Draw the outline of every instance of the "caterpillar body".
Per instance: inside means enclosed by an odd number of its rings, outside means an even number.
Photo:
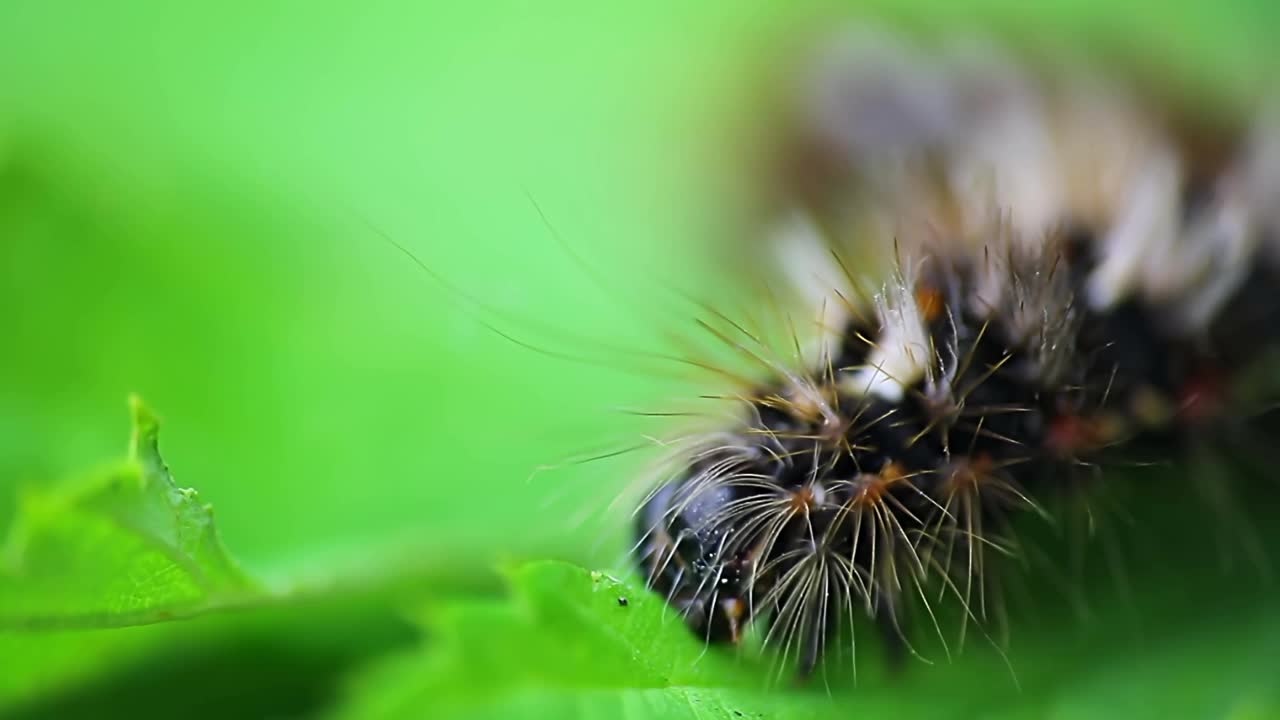
[[[726,318],[720,338],[756,364],[764,378],[736,395],[736,420],[712,429],[675,456],[636,514],[636,559],[649,582],[707,643],[738,643],[750,623],[760,622],[764,641],[807,676],[822,659],[837,631],[860,615],[872,617],[898,651],[912,651],[909,626],[938,624],[929,598],[950,597],[966,624],[982,625],[994,611],[993,562],[1015,552],[1014,518],[1046,513],[1045,499],[1084,490],[1108,459],[1146,441],[1171,450],[1229,435],[1241,413],[1234,398],[1238,378],[1275,349],[1280,329],[1280,131],[1263,108],[1246,127],[1187,134],[1113,80],[1079,70],[1037,74],[987,43],[957,42],[930,53],[881,33],[858,33],[828,45],[803,84],[783,211],[762,255],[805,299],[815,318],[815,342],[802,353],[775,353],[753,328]]]

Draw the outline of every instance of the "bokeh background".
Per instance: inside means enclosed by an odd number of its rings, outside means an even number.
[[[115,3],[10,1],[0,4],[0,529],[8,523],[19,487],[58,482],[124,452],[127,395],[139,392],[163,419],[162,449],[180,481],[214,503],[224,542],[249,573],[277,588],[411,586],[431,595],[490,592],[494,562],[543,556],[610,566],[625,547],[607,503],[636,471],[633,458],[566,466],[533,475],[534,468],[625,445],[639,425],[616,409],[654,406],[678,390],[671,378],[632,371],[619,347],[654,348],[671,313],[670,286],[723,297],[735,290],[718,268],[720,245],[751,229],[753,145],[771,119],[770,88],[790,44],[834,10],[830,3],[434,3],[342,2]],[[410,635],[390,614],[360,610],[363,600],[336,608],[326,604],[162,627],[91,633],[0,634],[0,706],[90,717],[146,698],[146,663],[178,654],[212,694],[200,695],[214,714],[312,712],[326,703],[337,677]],[[1277,12],[1265,1],[1181,8],[1161,3],[953,3],[918,1],[850,4],[851,9],[919,27],[989,25],[1024,45],[1046,36],[1134,63],[1185,98],[1226,113],[1245,103],[1270,76]],[[367,621],[358,632],[325,633],[354,617]],[[189,676],[172,666],[162,676],[178,686]],[[257,661],[276,671],[237,673]]]

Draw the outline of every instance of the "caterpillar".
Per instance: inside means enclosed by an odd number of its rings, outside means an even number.
[[[1046,498],[1087,491],[1109,461],[1148,445],[1170,453],[1224,438],[1253,413],[1240,411],[1239,381],[1276,349],[1280,318],[1280,126],[1265,106],[1238,126],[1168,113],[1113,76],[1078,65],[1033,65],[985,40],[953,39],[928,49],[882,31],[859,30],[827,42],[802,77],[777,184],[782,198],[772,230],[748,251],[801,298],[813,317],[811,337],[781,351],[752,325],[718,313],[713,335],[758,371],[732,394],[733,417],[696,434],[669,457],[635,513],[635,560],[649,585],[708,644],[739,644],[751,625],[803,677],[813,673],[841,628],[863,615],[881,628],[894,657],[912,651],[911,627],[938,624],[931,598],[952,599],[965,625],[985,626],[999,604],[992,566],[1017,550],[1016,519],[1047,514]]]

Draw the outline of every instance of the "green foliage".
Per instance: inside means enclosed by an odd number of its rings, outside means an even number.
[[[735,708],[751,708],[749,717],[786,704],[789,717],[813,711],[816,697],[801,695],[780,703],[775,695],[750,689],[761,677],[761,667],[750,661],[739,662],[718,652],[708,652],[655,597],[603,574],[552,561],[521,566],[509,573],[512,595],[508,600],[452,604],[426,612],[425,623],[433,640],[430,651],[394,658],[351,686],[352,700],[335,718],[407,718],[428,715],[452,717],[732,717]]]
[[[343,0],[171,4],[0,2],[0,658],[0,714],[9,717],[592,717],[1229,717],[1238,720],[1275,716],[1277,626],[1270,593],[1218,575],[1213,539],[1193,512],[1146,536],[1186,541],[1136,562],[1130,594],[1103,595],[1080,622],[1046,581],[1010,633],[1020,692],[999,655],[977,641],[954,660],[884,678],[872,639],[859,640],[859,682],[798,690],[770,673],[770,659],[707,651],[641,590],[562,564],[513,565],[508,596],[492,587],[498,562],[553,557],[616,571],[628,509],[603,510],[640,463],[630,455],[586,465],[556,461],[632,444],[654,426],[619,418],[616,407],[662,410],[661,399],[700,391],[647,373],[624,348],[652,349],[683,328],[662,288],[696,288],[703,298],[732,297],[699,248],[750,231],[736,221],[754,158],[725,149],[757,130],[758,50],[824,12],[868,9],[918,28],[989,23],[1030,46],[1044,38],[1149,57],[1179,94],[1230,113],[1275,73],[1270,3],[1199,4],[914,0],[664,3],[374,3]],[[165,410],[164,454],[196,493],[177,486],[157,453],[155,419],[138,404],[129,457],[100,466],[119,446],[118,401],[135,391]],[[441,289],[355,217],[368,218],[483,305]],[[545,230],[520,188],[527,187],[569,245],[597,272],[585,271]]]
[[[141,624],[183,617],[245,602],[256,590],[224,550],[214,523],[212,507],[203,502],[196,491],[177,486],[160,456],[157,420],[136,397],[132,402],[133,432],[128,459],[92,475],[86,482],[52,490],[36,489],[23,496],[3,553],[4,563],[0,573],[0,629],[56,628],[96,628]]]
[[[58,680],[99,675],[119,659],[135,662],[148,680],[135,688],[127,672],[113,690],[138,706],[120,717],[145,717],[149,709],[187,705],[202,713],[234,687],[244,696],[230,711],[326,711],[333,718],[491,717],[772,718],[903,717],[1090,718],[1123,710],[1123,717],[1267,717],[1280,710],[1275,668],[1280,667],[1280,617],[1269,610],[1255,581],[1216,577],[1179,598],[1162,598],[1158,589],[1178,585],[1181,569],[1135,572],[1144,589],[1136,599],[1100,592],[1100,610],[1080,627],[1018,625],[1012,666],[993,648],[976,647],[939,666],[912,663],[901,675],[885,675],[874,642],[859,645],[860,675],[851,683],[852,655],[839,655],[808,687],[796,687],[775,655],[703,647],[657,596],[609,575],[558,562],[527,563],[508,571],[509,597],[475,595],[424,604],[402,588],[330,589],[319,598],[265,593],[238,568],[218,539],[211,512],[191,491],[177,487],[158,451],[158,426],[153,415],[135,399],[133,438],[128,459],[62,490],[22,502],[5,552],[10,564],[0,592],[0,611],[9,632],[0,632],[0,652],[24,662],[0,678],[0,706],[39,697]],[[89,697],[26,707],[34,716],[75,714],[115,699]],[[256,645],[274,660],[272,681],[259,687],[231,668],[261,660]],[[1207,568],[1205,543],[1196,537],[1168,548],[1190,568]],[[250,611],[247,617],[215,614],[205,622],[97,631],[91,629],[157,623],[234,607]],[[409,634],[390,628],[408,606],[421,622],[420,649],[408,649]],[[190,671],[203,675],[205,694],[168,695]],[[175,668],[166,658],[177,653],[188,667],[158,690],[151,680]],[[1139,625],[1156,632],[1138,645],[1131,607],[1145,608]],[[1047,618],[1069,618],[1064,608],[1042,599],[1040,610]],[[1178,523],[1178,508],[1169,504],[1164,523]],[[332,688],[346,676],[340,697]],[[302,635],[320,638],[299,646]]]
[[[334,719],[444,717],[473,718],[850,718],[854,717],[937,718],[1062,718],[1271,717],[1280,712],[1280,694],[1275,683],[1280,660],[1280,618],[1256,608],[1234,617],[1217,617],[1194,628],[1171,624],[1143,651],[1123,642],[1082,652],[1064,633],[1042,632],[1044,641],[1016,659],[1024,675],[1020,689],[993,653],[978,648],[950,664],[931,667],[913,662],[901,677],[882,677],[874,651],[864,655],[864,677],[856,688],[846,683],[824,686],[821,675],[807,688],[795,688],[788,677],[774,674],[765,658],[737,657],[722,650],[706,650],[656,598],[607,576],[556,562],[522,566],[510,574],[512,594],[510,601],[456,603],[428,614],[429,648],[382,663],[349,688],[350,699]],[[1103,625],[1118,618],[1103,612]]]

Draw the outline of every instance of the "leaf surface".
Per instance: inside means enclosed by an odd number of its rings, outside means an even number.
[[[159,424],[152,412],[136,399],[132,401],[133,433],[128,457],[70,486],[31,492],[22,497],[0,562],[0,629],[53,629],[113,627],[158,622],[263,599],[265,594],[245,575],[224,548],[216,528],[212,509],[195,490],[178,486],[161,457],[158,446]]]
[[[861,652],[858,683],[820,677],[803,688],[772,672],[768,658],[741,656],[718,649],[704,650],[657,597],[604,575],[557,562],[527,564],[511,574],[511,599],[460,602],[425,613],[428,641],[424,649],[392,659],[356,678],[335,718],[697,718],[923,718],[1268,717],[1280,710],[1275,688],[1280,659],[1280,619],[1251,604],[1200,625],[1147,635],[1141,643],[1129,642],[1116,613],[1104,613],[1077,639],[1060,627],[1027,628],[1026,650],[1011,661],[1019,671],[1017,683],[997,652],[976,646],[952,663],[912,664],[901,674],[884,674],[873,647]],[[1184,611],[1155,612],[1152,621],[1185,623]]]

